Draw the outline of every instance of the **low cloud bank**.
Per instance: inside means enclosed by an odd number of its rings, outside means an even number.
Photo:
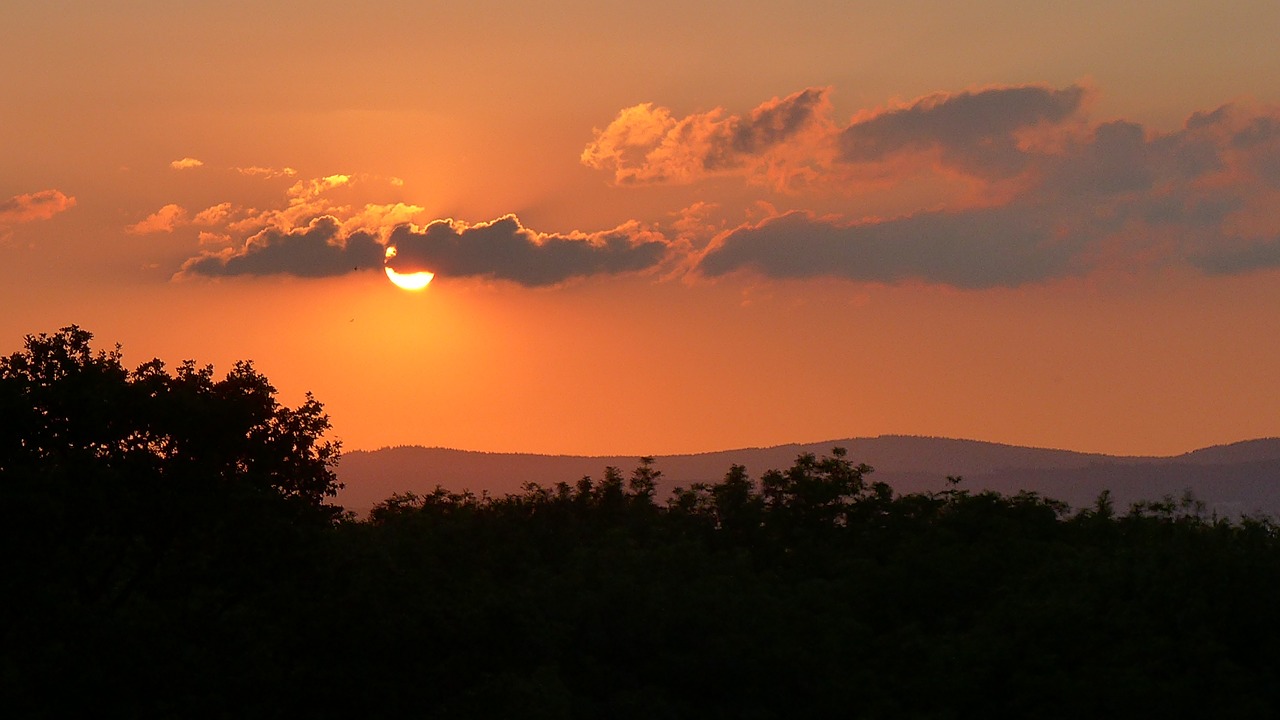
[[[397,251],[386,263],[394,270],[403,273],[427,270],[448,277],[480,277],[514,282],[529,287],[555,285],[575,278],[642,271],[656,267],[668,256],[672,246],[661,234],[646,230],[633,223],[604,232],[563,234],[540,233],[524,227],[513,214],[492,221],[471,225],[450,220],[435,221],[420,229],[402,225],[392,231],[387,244]]]

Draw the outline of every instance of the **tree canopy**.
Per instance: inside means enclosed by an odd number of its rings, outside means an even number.
[[[332,468],[339,458],[339,445],[322,437],[331,424],[320,403],[310,396],[296,409],[279,404],[274,386],[247,361],[237,362],[223,379],[215,379],[212,367],[185,361],[172,374],[158,358],[127,371],[122,362],[120,349],[93,351],[91,333],[72,325],[52,334],[27,336],[24,350],[0,359],[0,413],[6,426],[0,441],[0,473],[84,476],[103,473],[172,484],[218,484],[228,491],[273,494],[308,512],[333,513],[323,502],[340,488]]]

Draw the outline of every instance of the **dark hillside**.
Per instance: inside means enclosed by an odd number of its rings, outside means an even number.
[[[654,459],[664,475],[663,492],[676,485],[718,481],[731,464],[743,465],[751,475],[788,466],[802,453],[823,454],[838,445],[875,469],[873,477],[902,493],[943,489],[947,476],[961,475],[972,490],[1035,491],[1062,499],[1077,508],[1090,504],[1103,489],[1113,490],[1118,501],[1157,500],[1167,494],[1178,496],[1188,490],[1222,513],[1280,513],[1280,439],[1262,439],[1209,448],[1173,457],[1124,457],[1014,446],[967,440],[902,436],[886,436],[659,457]],[[339,495],[339,502],[362,513],[394,492],[428,492],[438,485],[457,492],[464,489],[501,494],[518,492],[524,482],[550,483],[589,475],[598,477],[605,467],[633,467],[636,457],[556,456],[462,451],[439,448],[399,447],[369,452],[348,452],[337,469],[346,487]]]

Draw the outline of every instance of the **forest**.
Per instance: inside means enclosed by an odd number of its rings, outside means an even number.
[[[238,363],[223,377],[191,361],[170,369],[157,360],[126,369],[119,349],[94,349],[90,332],[74,326],[26,338],[24,349],[0,360],[0,500],[5,508],[0,683],[8,717],[65,717],[92,711],[139,717],[376,717],[667,718],[1268,717],[1280,713],[1280,533],[1271,517],[1212,517],[1190,496],[1116,508],[1105,493],[1081,509],[1039,495],[970,492],[961,477],[941,478],[934,492],[899,494],[838,447],[751,478],[740,465],[726,468],[723,480],[656,493],[662,470],[650,460],[501,497],[444,491],[390,496],[362,519],[333,506],[341,447],[326,438],[330,419],[316,398],[288,408],[251,362]]]

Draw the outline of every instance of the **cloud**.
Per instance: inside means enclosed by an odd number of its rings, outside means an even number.
[[[231,202],[225,202],[211,206],[197,213],[192,220],[192,224],[208,226],[220,224],[231,215],[233,206]]]
[[[918,99],[905,106],[856,117],[851,124],[839,132],[840,161],[847,163],[867,163],[883,161],[895,153],[938,150],[945,164],[976,175],[1003,177],[1018,173],[1026,167],[1030,154],[1021,147],[1018,133],[1041,123],[1054,124],[1061,123],[1080,109],[1084,94],[1082,87],[1072,86],[1059,90],[1038,86],[1014,86],[951,94],[940,93]]]
[[[344,220],[328,215],[313,219],[306,226],[286,229],[267,227],[236,247],[206,251],[184,263],[178,276],[288,275],[315,278],[381,268],[384,263],[403,274],[427,269],[448,277],[482,277],[515,282],[527,286],[548,286],[591,275],[633,272],[654,268],[667,258],[673,246],[660,234],[630,223],[608,231],[594,233],[542,234],[523,227],[515,216],[509,215],[490,222],[471,225],[451,220],[437,220],[421,228],[406,223],[389,231],[385,246],[370,217],[390,218],[408,210],[420,212],[420,207],[400,205],[367,206],[363,214]],[[230,238],[202,231],[201,243],[215,244]],[[395,257],[387,258],[386,246],[395,247]]]
[[[416,219],[426,210],[421,206],[399,203],[389,204],[366,204],[360,211],[351,211],[342,222],[343,232],[351,232],[362,230],[384,234],[397,226],[406,224]]]
[[[251,237],[239,247],[204,253],[188,260],[178,275],[200,275],[210,277],[245,275],[256,276],[284,274],[308,278],[334,276],[356,271],[382,268],[384,250],[376,236],[363,230],[343,235],[339,220],[328,215],[312,220],[307,226],[284,231],[268,228]]]
[[[1081,271],[1073,260],[1073,238],[1057,236],[1054,227],[1027,207],[1005,207],[953,212],[931,212],[894,220],[846,225],[795,211],[752,226],[743,226],[722,236],[704,254],[697,265],[701,274],[713,277],[748,268],[769,278],[804,278],[830,276],[859,281],[894,283],[910,280],[968,288],[1021,285]]]
[[[451,220],[435,221],[420,229],[406,225],[398,227],[389,235],[388,245],[396,249],[395,256],[387,260],[387,265],[398,272],[407,273],[426,270],[445,277],[480,277],[510,281],[526,286],[550,286],[581,277],[642,271],[655,268],[666,258],[673,247],[660,233],[646,230],[634,222],[598,233],[544,234],[525,228],[513,214],[489,222],[471,225]]]
[[[1208,274],[1215,275],[1230,275],[1265,269],[1280,267],[1280,237],[1258,243],[1252,243],[1239,247],[1231,247],[1217,248],[1192,256],[1189,261],[1196,267]]]
[[[297,182],[287,190],[287,194],[293,204],[306,202],[313,199],[330,190],[348,185],[353,181],[352,176],[344,174],[336,174],[328,176]]]
[[[297,175],[298,171],[291,167],[277,168],[254,166],[240,167],[233,168],[238,172],[244,175],[270,179],[278,177],[293,177]]]
[[[1083,88],[1028,85],[934,94],[895,106],[859,113],[844,125],[832,121],[827,88],[813,88],[761,104],[748,113],[733,116],[720,109],[678,118],[668,109],[645,103],[625,110],[583,150],[583,163],[612,171],[619,183],[685,182],[730,173],[792,189],[797,178],[818,192],[786,200],[790,209],[813,197],[827,214],[779,211],[759,198],[739,228],[727,221],[734,198],[690,198],[684,210],[668,215],[662,230],[633,221],[604,232],[541,233],[524,227],[513,214],[477,225],[441,219],[422,226],[424,207],[404,202],[344,204],[371,176],[339,174],[293,182],[276,208],[240,211],[223,203],[195,214],[207,251],[187,262],[185,275],[253,274],[334,275],[381,264],[387,246],[398,251],[386,264],[403,273],[427,270],[447,276],[489,278],[530,286],[551,286],[582,277],[654,270],[711,278],[744,271],[772,278],[836,277],[861,282],[921,282],[969,288],[1015,287],[1099,271],[1188,266],[1210,274],[1244,273],[1280,266],[1280,109],[1245,103],[1192,114],[1181,128],[1160,131],[1124,119],[1093,123],[1087,116]],[[861,191],[871,176],[895,206],[877,217]],[[167,226],[160,212],[138,226]],[[185,218],[176,205],[170,228]]]
[[[16,195],[5,201],[0,201],[0,224],[15,224],[48,219],[59,213],[74,207],[76,203],[75,198],[67,195],[56,189],[50,189],[33,193]]]
[[[845,197],[857,198],[858,178],[849,169],[872,168],[888,191],[912,188],[922,167],[945,178],[964,177],[968,192],[941,196],[893,218],[777,212],[758,222],[723,231],[690,263],[696,274],[710,278],[744,270],[772,278],[838,277],[858,281],[893,283],[916,281],[966,288],[1013,287],[1110,268],[1126,270],[1187,264],[1213,274],[1241,273],[1280,266],[1280,109],[1237,104],[1191,115],[1181,129],[1161,133],[1125,119],[1092,124],[1083,115],[1084,90],[1076,86],[1055,90],[1034,85],[927,96],[896,108],[861,114],[832,135],[838,150],[821,169],[829,186],[849,185]],[[759,145],[790,137],[783,123]]]
[[[198,241],[201,245],[224,244],[232,242],[232,237],[228,234],[205,231],[200,231],[198,235]]]
[[[207,249],[186,261],[178,275],[199,276],[291,274],[306,277],[336,275],[360,269],[381,268],[386,237],[393,227],[417,220],[425,208],[401,202],[353,206],[334,203],[328,193],[370,179],[367,175],[336,174],[297,182],[287,189],[285,200],[276,207],[262,210],[238,208],[228,201],[209,206],[188,220],[185,209],[172,204],[129,228],[131,232],[167,231],[187,223],[199,227],[198,242]],[[224,245],[230,246],[217,250],[210,248]]]
[[[175,204],[167,204],[143,220],[125,227],[126,232],[134,234],[145,234],[161,232],[170,233],[177,227],[187,223],[187,210]]]
[[[722,229],[720,222],[716,222],[712,218],[718,208],[716,204],[703,201],[699,201],[679,211],[671,214],[674,219],[670,225],[676,236],[686,240],[691,244],[698,243],[704,244]]]
[[[282,232],[307,225],[314,219],[327,215],[337,218],[351,216],[351,207],[335,204],[325,195],[333,190],[353,185],[357,180],[357,176],[345,174],[335,174],[328,176],[297,181],[286,190],[287,203],[284,207],[259,211],[249,210],[227,225],[227,230],[245,237],[255,234],[266,228],[273,228]]]
[[[196,158],[186,157],[170,162],[170,167],[177,170],[191,169],[200,167],[204,165],[204,163]]]
[[[580,162],[595,169],[612,169],[618,184],[687,183],[712,174],[742,168],[776,148],[803,135],[805,131],[819,125],[830,110],[827,88],[810,88],[783,98],[772,98],[745,115],[727,115],[721,108],[676,119],[669,109],[646,103],[623,109],[605,129],[595,131],[594,138],[581,153]]]
[[[513,214],[485,223],[471,224],[450,220],[436,220],[419,227],[424,206],[402,202],[349,205],[335,203],[331,196],[337,190],[376,179],[368,175],[334,174],[295,182],[286,191],[283,206],[261,210],[238,210],[230,203],[217,203],[197,213],[189,223],[200,227],[199,242],[206,249],[185,262],[177,276],[286,275],[321,278],[386,266],[406,273],[428,268],[444,276],[492,278],[530,286],[553,285],[584,276],[641,271],[656,267],[688,241],[669,242],[664,235],[631,222],[605,232],[540,233],[524,227]],[[186,210],[170,204],[130,228],[131,232],[167,231],[187,222]],[[763,115],[743,143],[768,143],[770,136],[785,133],[789,118]],[[388,260],[389,246],[399,254]],[[392,188],[403,184],[386,178]]]
[[[1037,151],[1033,136],[1035,130],[1062,124],[1080,112],[1086,92],[1079,85],[1058,89],[1030,85],[987,88],[954,94],[937,93],[897,107],[861,113],[843,127],[831,119],[830,88],[811,88],[763,103],[745,115],[727,115],[721,108],[677,119],[668,108],[646,103],[624,109],[604,130],[597,130],[579,158],[588,167],[613,171],[617,184],[689,183],[716,173],[741,172],[754,181],[763,178],[780,189],[814,182],[825,175],[840,183],[847,168],[882,164],[900,156],[932,154],[943,165],[960,172],[993,179],[1012,177],[1023,171]]]

